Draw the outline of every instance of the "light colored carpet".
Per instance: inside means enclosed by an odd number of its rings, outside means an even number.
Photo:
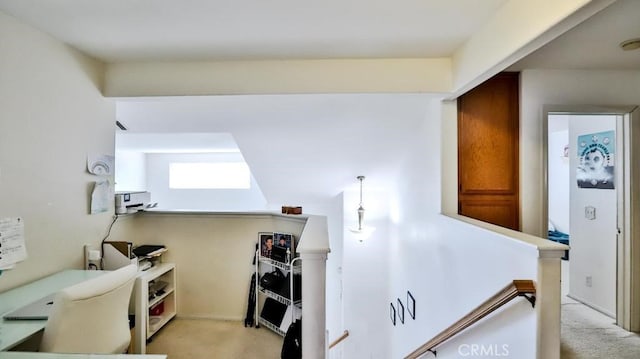
[[[561,359],[601,358],[622,359],[640,359],[640,335],[626,331],[615,325],[613,319],[590,308],[580,303],[567,301],[562,306],[561,347]]]
[[[562,284],[561,317],[561,359],[594,359],[598,358],[615,359],[640,359],[640,335],[626,331],[614,324],[615,320],[566,296],[569,291],[569,261],[562,261]]]
[[[222,321],[203,319],[188,319],[176,318],[170,322],[154,336],[147,346],[147,354],[168,354],[168,359],[198,359],[202,358],[225,359],[247,358],[274,359],[280,359],[283,338],[265,327],[257,328],[245,328],[241,322],[231,321]]]
[[[168,354],[169,359],[194,359],[198,358],[231,359],[240,358],[279,359],[283,338],[266,328],[245,328],[241,322],[176,318],[167,324],[153,339],[147,346],[147,354]],[[622,359],[640,359],[640,335],[628,332],[613,324],[614,320],[584,305],[563,296],[562,305],[561,359],[589,359],[593,358]]]

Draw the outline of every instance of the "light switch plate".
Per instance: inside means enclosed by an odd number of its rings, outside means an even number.
[[[596,208],[592,206],[586,206],[585,209],[585,218],[591,220],[595,220],[596,218]]]

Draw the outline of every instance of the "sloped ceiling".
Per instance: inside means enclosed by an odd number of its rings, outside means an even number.
[[[359,95],[288,95],[226,96],[129,100],[118,103],[117,118],[133,132],[228,132],[233,136],[268,202],[275,205],[284,204],[317,203],[337,195],[347,187],[356,184],[356,175],[367,175],[369,187],[385,187],[395,180],[394,175],[406,154],[408,144],[416,140],[415,133],[425,119],[434,100],[431,96],[415,94],[399,95],[375,94]]]
[[[623,51],[619,45],[622,41],[640,37],[640,1],[634,0],[618,0],[601,12],[560,36],[512,66],[509,70],[516,71],[529,68],[550,69],[622,70],[640,70],[640,50],[630,51]]]

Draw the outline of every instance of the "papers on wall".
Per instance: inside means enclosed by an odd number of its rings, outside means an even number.
[[[102,213],[109,211],[110,202],[114,195],[111,184],[109,180],[103,180],[95,182],[91,198],[91,214]]]
[[[10,269],[15,266],[15,264],[26,259],[27,255],[24,236],[24,220],[20,217],[9,217],[7,218],[0,218],[0,270]]]
[[[102,176],[109,176],[113,175],[114,171],[114,156],[108,155],[100,155],[92,154],[87,156],[87,168],[90,173],[95,175]]]

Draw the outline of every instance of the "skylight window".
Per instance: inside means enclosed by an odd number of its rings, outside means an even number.
[[[248,165],[243,162],[220,162],[194,163],[180,162],[178,163],[170,163],[169,172],[169,187],[172,189],[250,189],[250,171]]]

